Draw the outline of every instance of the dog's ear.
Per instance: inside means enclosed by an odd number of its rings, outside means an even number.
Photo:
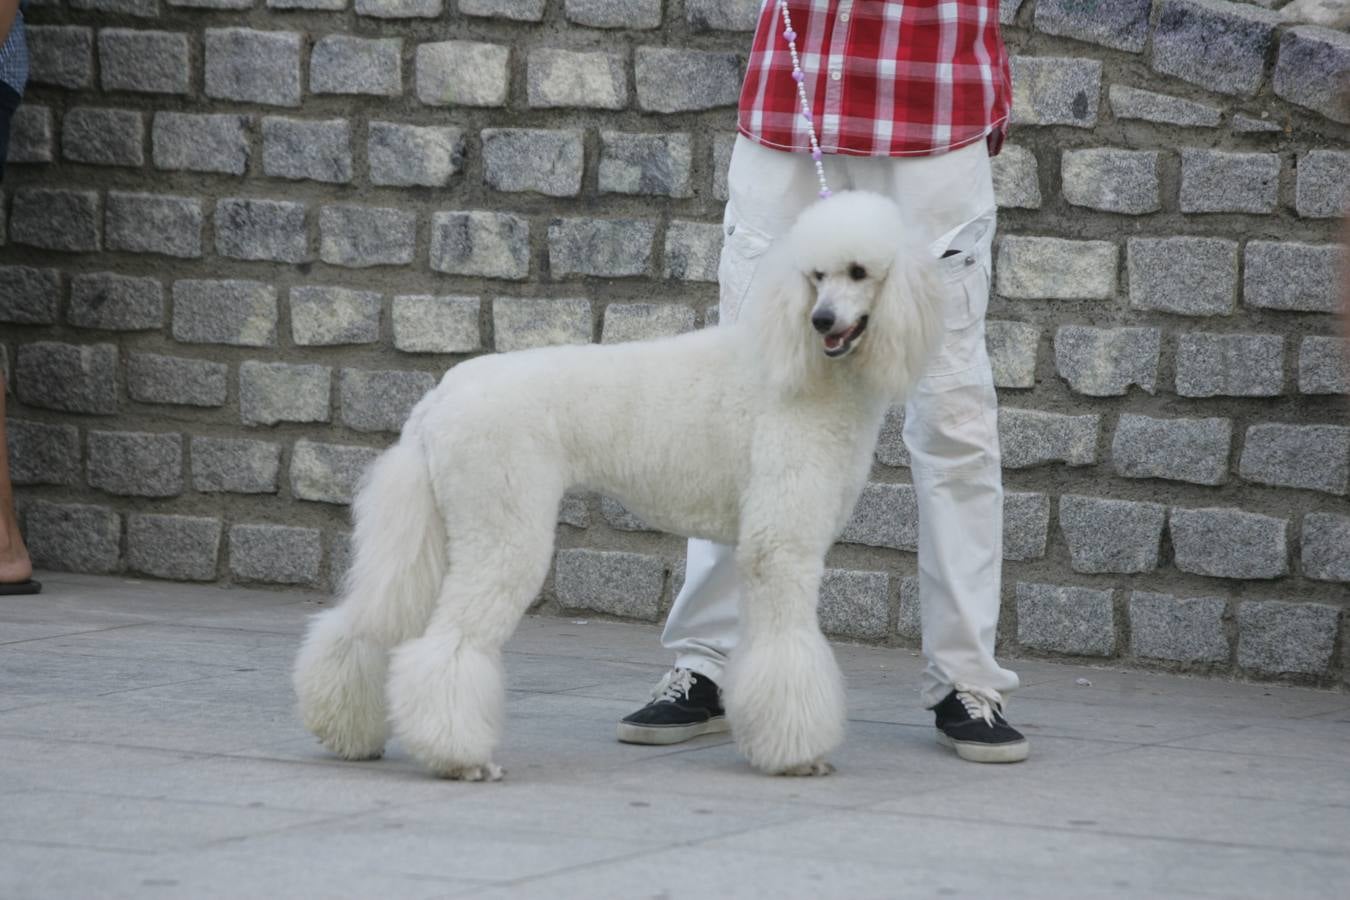
[[[902,246],[879,290],[871,317],[867,338],[860,349],[868,356],[866,369],[876,388],[900,402],[921,376],[943,333],[943,286],[936,262],[924,248],[917,246]]]
[[[779,241],[770,250],[759,267],[762,274],[747,300],[743,319],[752,330],[758,358],[752,363],[763,372],[768,384],[786,394],[800,393],[823,364],[823,354],[817,352],[816,334],[810,325],[810,311],[815,302],[815,289],[794,263],[789,241]]]

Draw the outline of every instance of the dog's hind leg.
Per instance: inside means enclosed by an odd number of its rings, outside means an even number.
[[[354,505],[353,563],[345,579],[339,604],[312,619],[294,668],[293,680],[304,725],[329,749],[345,759],[369,759],[381,756],[387,736],[385,686],[390,648],[425,630],[445,570],[446,536],[444,521],[436,507],[423,453],[415,439],[406,437],[383,454],[369,469]]]
[[[529,604],[536,598],[550,567],[561,486],[554,490],[549,477],[516,471],[501,480],[500,488],[512,492],[489,503],[466,504],[450,515],[450,563],[427,632],[397,648],[392,658],[388,690],[394,734],[414,756],[440,777],[465,780],[498,780],[503,774],[492,758],[501,735],[505,704],[501,651]]]

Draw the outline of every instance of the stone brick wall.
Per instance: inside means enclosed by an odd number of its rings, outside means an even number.
[[[8,433],[24,523],[38,564],[69,570],[327,588],[345,565],[348,505],[358,475],[441,371],[472,354],[559,342],[613,341],[682,331],[714,323],[721,212],[738,81],[758,0],[84,0],[81,0],[47,0],[32,10],[33,84],[15,123],[0,231],[0,345],[15,391]],[[1338,219],[1350,189],[1349,111],[1335,92],[1350,63],[1350,35],[1283,23],[1268,3],[1203,0],[1003,0],[1016,81],[1013,138],[996,165],[1002,219],[989,338],[1000,393],[1007,488],[1003,650],[1338,684],[1346,675],[1350,564],[1350,440],[1342,346],[1335,321]],[[896,414],[886,425],[872,481],[830,563],[820,616],[831,633],[913,646],[917,639],[915,503]],[[560,511],[558,560],[542,601],[550,608],[659,619],[681,582],[683,542],[652,532],[611,500],[571,496]]]

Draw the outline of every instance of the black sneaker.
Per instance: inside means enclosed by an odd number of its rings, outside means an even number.
[[[1008,723],[1002,713],[1002,704],[996,693],[974,688],[960,686],[949,693],[933,710],[936,718],[937,739],[940,744],[953,748],[959,757],[968,761],[986,763],[1007,763],[1025,760],[1029,752],[1029,744],[1025,737]]]
[[[658,745],[679,743],[704,734],[725,732],[730,729],[721,703],[720,688],[710,679],[685,668],[674,668],[664,676],[654,692],[650,703],[619,721],[617,732],[618,740],[627,743]]]

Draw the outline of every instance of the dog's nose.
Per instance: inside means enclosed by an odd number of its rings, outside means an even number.
[[[833,327],[835,323],[835,316],[833,312],[828,310],[821,310],[813,313],[811,320],[813,326],[819,333],[824,334],[830,331]]]

